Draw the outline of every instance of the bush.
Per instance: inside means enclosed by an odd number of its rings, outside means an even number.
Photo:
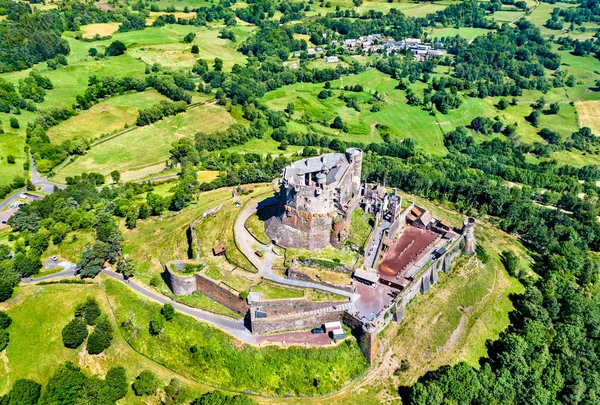
[[[113,329],[107,317],[101,317],[96,323],[94,330],[90,335],[88,339],[87,346],[88,353],[93,354],[100,354],[110,346],[112,342],[113,336]]]
[[[62,331],[62,335],[63,343],[65,347],[74,349],[80,346],[84,342],[88,335],[87,327],[85,321],[80,317],[76,317],[64,327]]]
[[[501,259],[502,263],[506,269],[509,274],[514,277],[519,278],[521,274],[520,273],[519,260],[516,254],[511,251],[506,250],[501,253]]]
[[[77,307],[75,315],[78,316],[83,316],[84,319],[87,325],[93,326],[96,322],[97,318],[101,315],[101,310],[96,300],[90,297],[89,296],[85,303]]]
[[[2,352],[7,346],[9,342],[9,334],[5,330],[1,330],[0,333],[0,352]]]
[[[186,34],[183,40],[186,43],[190,43],[195,39],[196,35],[195,33],[191,32],[187,34]]]
[[[132,386],[134,392],[136,396],[140,396],[151,395],[155,394],[158,387],[158,382],[155,375],[149,371],[142,371],[138,376],[134,382]]]
[[[155,320],[150,321],[149,326],[149,330],[150,334],[155,336],[160,334],[164,328],[164,322],[162,318],[158,318]]]
[[[4,312],[0,312],[0,330],[4,330],[8,328],[12,322],[12,319]]]
[[[38,403],[41,392],[41,385],[34,381],[26,379],[16,380],[11,390],[6,397],[8,401],[7,404],[13,405],[34,405]]]
[[[191,49],[191,53],[194,54],[199,54],[199,47],[197,45],[193,45]]]
[[[119,366],[110,369],[107,373],[105,377],[104,383],[106,384],[106,388],[104,392],[108,400],[113,403],[126,396],[128,388],[128,384],[125,367]]]
[[[0,302],[3,302],[7,300],[12,296],[14,288],[11,284],[5,281],[0,280]]]
[[[336,116],[333,121],[331,125],[331,128],[338,129],[343,129],[344,127],[343,121],[342,121],[341,117],[337,116]]]
[[[167,321],[171,321],[174,317],[175,315],[175,311],[172,304],[166,303],[161,310],[161,313]]]
[[[14,129],[19,129],[20,127],[20,125],[18,119],[14,117],[10,117],[9,121],[10,123],[10,127]]]
[[[193,401],[191,405],[249,405],[256,404],[254,400],[246,395],[241,395],[229,396],[218,390],[208,392]]]
[[[12,155],[7,155],[7,163],[10,164],[15,164],[15,157]]]

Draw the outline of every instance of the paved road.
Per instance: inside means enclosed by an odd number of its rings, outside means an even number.
[[[260,203],[261,208],[276,204],[278,201],[277,197],[272,197],[268,199],[260,201],[258,199],[249,203],[240,214],[237,219],[235,224],[234,231],[236,243],[238,247],[242,252],[257,269],[260,276],[279,283],[292,286],[317,289],[344,296],[350,299],[354,302],[360,297],[360,295],[315,283],[306,282],[298,280],[292,280],[279,276],[272,271],[272,265],[276,256],[273,250],[273,245],[267,246],[257,241],[248,231],[244,226],[248,218],[257,212]],[[259,250],[263,253],[263,257],[258,257],[254,252]]]

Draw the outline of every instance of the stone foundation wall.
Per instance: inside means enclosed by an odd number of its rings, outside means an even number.
[[[177,274],[170,269],[171,264],[167,264],[166,269],[166,281],[175,296],[183,296],[192,294],[196,289],[196,281],[194,275],[186,276],[181,275]]]
[[[199,274],[195,274],[195,288],[201,293],[212,299],[231,310],[241,315],[245,315],[248,312],[249,308],[248,304],[237,295],[215,283],[215,282]]]
[[[318,327],[327,322],[341,321],[341,312],[330,312],[322,314],[295,318],[275,319],[263,318],[259,319],[253,318],[251,320],[251,330],[253,334],[262,334],[305,329],[310,329]]]
[[[335,305],[341,305],[346,303],[349,301],[331,302],[311,302],[304,299],[289,299],[285,300],[276,300],[262,301],[257,305],[257,309],[266,313],[268,317],[274,317],[296,313],[304,312],[308,312],[324,308],[329,308]]]

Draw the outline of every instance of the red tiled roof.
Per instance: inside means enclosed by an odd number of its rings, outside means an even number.
[[[386,279],[395,280],[397,274],[407,270],[408,265],[415,262],[426,252],[422,252],[437,239],[440,235],[430,231],[408,226],[390,249],[386,253],[379,266],[380,277]]]

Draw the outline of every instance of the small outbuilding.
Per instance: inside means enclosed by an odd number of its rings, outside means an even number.
[[[226,247],[225,244],[221,243],[213,247],[213,254],[216,256],[220,256],[224,255],[226,251]]]
[[[356,269],[354,272],[353,277],[364,284],[371,286],[376,285],[379,281],[379,276],[377,272],[364,269]]]

